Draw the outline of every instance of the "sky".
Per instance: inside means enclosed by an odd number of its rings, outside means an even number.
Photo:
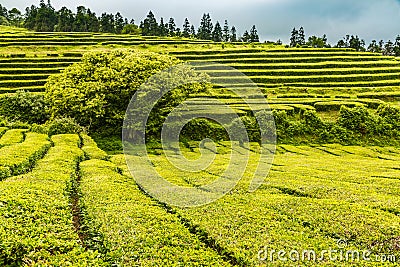
[[[186,16],[197,28],[203,13],[210,13],[214,23],[218,20],[222,24],[226,18],[230,25],[235,25],[240,34],[249,29],[255,24],[262,41],[269,40],[274,41],[281,39],[284,43],[288,43],[291,30],[303,26],[307,36],[315,35],[320,36],[327,34],[329,43],[335,44],[347,34],[358,35],[369,43],[373,39],[394,40],[396,36],[400,34],[400,0],[200,0],[145,0],[139,1],[127,0],[100,1],[96,0],[51,0],[52,5],[58,10],[64,5],[75,11],[77,6],[84,5],[99,15],[104,12],[113,13],[120,12],[125,17],[134,18],[137,23],[144,19],[150,9],[158,19],[163,16],[165,22],[170,17],[174,17],[177,25],[181,27]],[[0,0],[1,4],[9,9],[16,7],[21,10],[33,4],[39,6],[39,0]]]

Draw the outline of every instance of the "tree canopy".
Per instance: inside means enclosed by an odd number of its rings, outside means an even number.
[[[50,112],[52,117],[71,117],[83,126],[96,129],[103,127],[121,127],[127,107],[132,97],[141,85],[150,77],[160,71],[181,63],[178,59],[168,55],[130,50],[116,50],[111,52],[96,52],[86,54],[81,61],[67,68],[60,74],[50,76],[46,85],[45,99],[50,103],[51,108]],[[176,71],[171,79],[176,84],[195,81],[189,85],[175,92],[174,96],[163,102],[160,111],[177,104],[176,101],[183,99],[191,93],[206,90],[207,86],[195,84],[196,78],[200,76],[189,67],[182,64],[180,71]],[[157,116],[162,116],[163,112],[157,112]]]

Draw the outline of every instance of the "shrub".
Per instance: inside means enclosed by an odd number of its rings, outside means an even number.
[[[48,105],[43,96],[44,95],[34,94],[22,91],[18,91],[15,95],[5,95],[0,98],[0,115],[6,118],[11,121],[20,121],[30,123],[44,123],[49,117],[47,110],[48,110]]]
[[[343,105],[340,110],[338,121],[337,121],[339,125],[343,127],[356,133],[359,133],[363,135],[369,134],[373,134],[377,133],[377,127],[380,123],[377,115],[371,113],[367,108],[363,107],[349,108]]]
[[[49,121],[45,124],[44,129],[47,129],[47,132],[49,136],[62,134],[77,134],[85,132],[85,129],[81,126],[72,118],[57,118]]]
[[[184,139],[195,140],[200,141],[206,138],[209,138],[217,141],[222,140],[228,140],[228,135],[224,128],[219,124],[215,122],[202,118],[191,120],[191,121],[183,127],[181,134],[181,138]]]

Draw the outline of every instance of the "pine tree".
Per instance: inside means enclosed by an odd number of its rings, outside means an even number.
[[[126,25],[123,17],[120,13],[121,12],[117,12],[114,19],[115,19],[115,31],[117,34],[121,34],[124,27]]]
[[[142,23],[141,21],[140,27],[142,31],[142,35],[147,36],[157,36],[158,34],[158,24],[154,15],[151,10],[149,13],[146,18]]]
[[[112,14],[103,13],[100,18],[100,31],[104,33],[113,33],[115,32],[115,28],[114,15]]]
[[[168,28],[169,36],[175,36],[176,34],[176,25],[174,20],[175,19],[171,17],[169,20],[168,24]]]
[[[217,20],[215,27],[214,26],[214,31],[212,33],[212,40],[216,42],[221,42],[223,38],[223,34],[222,29],[219,22]]]
[[[12,26],[16,26],[17,27],[21,26],[23,19],[21,11],[20,11],[16,8],[12,8],[11,11],[10,9],[6,15],[6,19],[7,17],[9,21]]]
[[[87,16],[87,11],[85,7],[84,6],[80,6],[78,7],[77,8],[77,12],[73,26],[73,31],[78,32],[87,32],[88,30],[88,25]]]
[[[201,20],[200,25],[198,31],[198,38],[200,39],[207,40],[211,40],[212,38],[213,26],[211,18],[209,14],[204,14]]]
[[[393,56],[394,54],[394,45],[392,41],[390,40],[388,41],[387,41],[384,47],[383,54],[386,56]]]
[[[291,33],[290,44],[291,47],[296,47],[298,43],[299,37],[299,32],[295,29],[297,28],[294,28]]]
[[[185,18],[185,20],[183,26],[182,36],[186,38],[189,38],[190,36],[190,23],[188,19],[189,18]]]
[[[3,7],[0,3],[0,17],[3,17],[7,19],[8,13],[8,11],[6,7]]]
[[[37,10],[37,13],[35,18],[33,19],[35,20],[33,29],[36,31],[43,32],[50,32],[54,31],[55,25],[56,25],[58,21],[56,13],[54,9],[51,5],[50,1],[48,1],[46,5],[44,1],[45,0],[41,0],[40,2],[40,6]]]
[[[301,46],[305,45],[306,43],[304,28],[302,27],[300,27],[298,34],[298,39],[297,44],[299,44]]]
[[[165,24],[164,23],[164,19],[162,18],[160,19],[159,30],[159,36],[167,36],[168,34],[168,30],[167,26],[169,25]]]
[[[34,6],[36,5],[31,5],[31,7],[27,7],[25,10],[25,18],[24,27],[25,27],[30,30],[34,30],[34,29],[36,25],[36,19],[38,12],[38,7]],[[4,8],[3,11],[4,13]]]
[[[228,22],[229,21],[225,20],[223,31],[223,41],[225,42],[229,42],[230,40],[230,32]]]
[[[394,46],[394,55],[396,56],[400,56],[400,36],[399,34],[396,38]]]
[[[193,38],[197,37],[196,36],[196,31],[194,25],[192,25],[190,31],[190,36]]]
[[[57,13],[58,18],[58,22],[56,27],[55,28],[56,31],[63,32],[70,32],[72,31],[72,27],[75,19],[74,15],[72,11],[65,7],[62,7]]]
[[[250,40],[250,36],[247,30],[246,30],[243,35],[241,39],[243,43],[244,42],[249,42]]]
[[[175,36],[180,37],[182,36],[182,33],[180,28],[176,28],[175,32]]]
[[[235,27],[236,26],[232,26],[230,33],[230,42],[235,42],[239,41],[237,39],[237,31]]]
[[[250,31],[249,41],[253,43],[259,42],[259,38],[257,30],[255,25],[253,25]]]
[[[93,32],[99,32],[100,30],[100,22],[95,13],[88,9],[87,12],[87,17],[88,31]]]
[[[368,52],[377,53],[382,53],[382,51],[379,46],[376,40],[372,40],[371,44],[368,46],[367,50]]]

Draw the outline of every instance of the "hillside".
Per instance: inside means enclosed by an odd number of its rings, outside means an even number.
[[[185,61],[204,62],[203,68],[212,67],[214,62],[231,66],[251,78],[268,97],[273,109],[280,109],[293,112],[301,107],[323,111],[339,110],[340,105],[354,106],[361,103],[375,109],[383,99],[395,102],[400,92],[400,61],[395,58],[372,53],[358,52],[348,49],[309,49],[299,48],[291,49],[265,44],[221,44],[190,39],[164,38],[90,33],[37,33],[25,31],[18,31],[12,28],[3,27],[3,31],[0,36],[0,93],[11,93],[21,90],[32,92],[43,92],[47,77],[78,61],[85,52],[121,48],[132,48],[169,53]],[[233,101],[234,96],[222,89],[214,88],[213,96],[224,99],[238,109],[246,110],[240,101]],[[214,69],[210,76],[224,80],[226,84],[235,84],[235,78],[225,71]]]
[[[287,48],[270,44],[226,44],[187,39],[84,33],[36,33],[8,27],[0,27],[0,112],[4,105],[5,115],[0,117],[0,266],[328,266],[394,266],[400,259],[400,142],[400,109],[387,105],[378,109],[385,101],[399,106],[400,90],[400,61],[396,58],[344,49]],[[188,114],[226,115],[226,110],[217,108],[203,109],[206,98],[217,98],[229,105],[242,117],[251,142],[224,137],[235,121],[225,127],[201,117],[186,124],[178,148],[151,135],[143,152],[128,154],[129,144],[122,142],[120,123],[115,133],[107,120],[112,116],[99,114],[97,123],[102,125],[88,133],[77,122],[76,118],[87,118],[85,111],[95,109],[84,88],[99,90],[99,83],[86,83],[87,87],[71,86],[63,79],[53,87],[68,96],[65,102],[54,99],[61,111],[70,110],[66,105],[81,97],[84,108],[71,117],[49,114],[51,106],[44,97],[44,86],[48,77],[81,60],[83,54],[92,51],[108,51],[115,49],[135,49],[169,54],[187,62],[202,62],[197,70],[207,70],[212,80],[243,91],[251,87],[248,77],[261,89],[272,109],[277,110],[272,128],[278,139],[277,144],[261,146],[261,130],[269,130],[272,123],[258,124],[251,112],[266,109],[266,104],[253,95],[241,99],[230,90],[214,84],[210,92],[196,93]],[[208,205],[199,205],[194,196],[186,197],[194,204],[184,208],[162,201],[146,189],[137,177],[143,175],[152,182],[155,174],[173,184],[195,192],[209,192],[207,186],[215,182],[230,183],[238,173],[240,179],[229,192]],[[147,62],[125,57],[125,62],[134,62],[128,72],[109,68],[110,61],[104,60],[106,67],[100,68],[99,60],[88,60],[94,67],[85,71],[79,66],[71,79],[86,82],[85,76],[110,77],[107,72],[95,73],[100,69],[120,74],[116,79],[126,88],[138,88],[122,81],[125,76],[136,82],[136,75],[143,77],[156,69],[157,56],[175,60],[167,56],[152,53]],[[126,108],[121,102],[121,87],[111,85],[95,95],[120,96],[109,102],[98,101],[101,113],[114,102],[121,106],[112,118],[123,120]],[[257,178],[261,185],[255,192],[249,192],[250,186]],[[246,75],[228,71],[219,64],[230,66]],[[214,142],[201,142],[204,134]],[[159,191],[163,184],[151,183]],[[177,119],[184,121],[185,114],[178,114]],[[167,188],[176,196],[177,188]],[[115,58],[120,59],[122,53],[115,53]],[[110,88],[117,88],[115,93],[109,93]],[[281,251],[287,254],[281,261]],[[202,167],[193,169],[199,162]],[[143,66],[151,66],[143,72]]]

